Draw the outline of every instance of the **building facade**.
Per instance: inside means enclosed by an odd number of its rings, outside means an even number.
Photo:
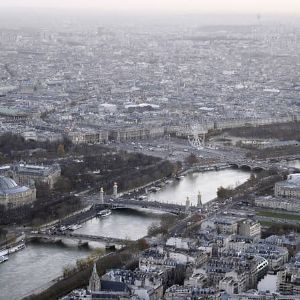
[[[255,199],[255,205],[259,207],[264,207],[266,208],[279,209],[294,212],[300,212],[300,204],[299,199],[295,198],[272,197],[271,197],[260,197]]]
[[[277,197],[296,198],[300,198],[300,173],[296,173],[298,174],[294,174],[288,175],[288,177],[286,181],[276,183],[275,186],[275,196]]]
[[[35,201],[36,199],[36,192],[35,188],[31,188],[24,186],[19,186],[13,179],[6,177],[0,176],[0,204],[5,206],[8,209],[24,206],[24,205],[29,204]]]
[[[18,164],[12,167],[13,177],[18,184],[22,184],[28,186],[33,182],[38,183],[44,183],[48,185],[51,190],[61,174],[61,167],[57,164],[47,166],[41,165]]]
[[[261,234],[261,227],[260,223],[247,219],[249,220],[245,220],[239,223],[238,230],[239,235],[247,237],[260,238]]]

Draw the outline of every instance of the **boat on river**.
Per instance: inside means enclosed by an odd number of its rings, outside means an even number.
[[[97,213],[97,216],[100,217],[106,217],[110,215],[112,214],[110,213],[112,213],[110,209],[106,209],[104,210],[103,210]]]
[[[67,228],[72,231],[82,228],[81,227],[83,226],[80,224],[73,224],[75,225],[71,225]]]
[[[166,184],[170,184],[173,183],[173,180],[169,179],[165,181]]]
[[[19,251],[25,249],[25,243],[21,243],[10,247],[0,249],[0,256],[6,256]]]
[[[8,257],[6,256],[0,256],[0,264],[8,260]]]
[[[148,190],[151,192],[155,193],[161,190],[161,187],[153,186],[155,187],[152,187]]]

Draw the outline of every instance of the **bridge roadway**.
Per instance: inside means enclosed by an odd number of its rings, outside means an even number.
[[[33,233],[27,234],[26,235],[26,239],[43,239],[51,241],[67,240],[76,240],[80,243],[95,241],[96,242],[103,242],[107,244],[114,244],[123,245],[126,240],[125,239],[109,237],[82,234],[66,232],[65,233],[57,234],[38,233],[34,234]]]
[[[110,208],[114,209],[119,208],[130,208],[134,209],[139,208],[143,208],[157,210],[175,214],[186,213],[186,206],[184,205],[175,204],[171,203],[164,203],[156,201],[137,200],[133,200],[122,198],[117,198],[112,201],[108,200],[105,200],[105,204]],[[198,207],[192,206],[191,205],[190,210],[196,210],[197,208]]]

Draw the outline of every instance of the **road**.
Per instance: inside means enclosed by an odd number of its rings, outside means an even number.
[[[222,147],[216,148],[207,146],[199,150],[191,146],[188,141],[184,139],[169,138],[161,138],[161,139],[141,141],[137,142],[115,142],[108,145],[108,147],[113,148],[119,150],[124,150],[130,152],[137,152],[142,153],[146,155],[154,156],[158,157],[162,159],[167,159],[173,161],[183,161],[192,153],[196,154],[199,157],[209,160],[224,161],[240,159],[245,159],[245,151],[236,148]]]

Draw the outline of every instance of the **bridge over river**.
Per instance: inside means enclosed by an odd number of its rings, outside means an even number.
[[[78,241],[79,245],[94,241],[95,242],[99,242],[107,244],[105,245],[114,244],[122,245],[124,244],[126,240],[125,239],[109,237],[102,236],[98,236],[82,234],[76,233],[66,232],[58,234],[54,233],[50,233],[52,234],[44,233],[32,233],[26,234],[26,238],[27,240],[38,239],[44,240],[46,241],[57,242],[65,240],[69,240]]]
[[[194,206],[190,206],[188,210],[186,209],[186,205],[183,205],[171,203],[164,203],[156,201],[140,200],[132,200],[124,198],[117,198],[112,201],[110,200],[105,200],[105,204],[106,208],[115,209],[129,208],[134,209],[141,208],[148,209],[157,210],[168,213],[177,214],[175,215],[183,214],[187,214],[200,208],[198,208]],[[183,199],[185,203],[186,200]]]
[[[289,167],[286,162],[281,162],[283,161],[277,162],[266,161],[258,160],[236,160],[238,161],[230,162],[226,162],[229,166],[243,169],[251,171],[258,171],[274,169],[281,170],[288,170],[297,172],[300,169],[293,167]]]
[[[243,169],[249,171],[264,171],[272,169],[283,170],[289,169],[291,171],[300,171],[299,168],[289,167],[286,162],[282,161],[274,162],[263,160],[256,160],[242,159],[240,160],[230,161],[226,161],[218,163],[212,164],[202,165],[204,164],[195,165],[187,170],[181,173],[183,175],[193,172],[201,172],[219,170],[231,168],[236,168]],[[300,159],[297,157],[290,157],[291,160]]]

